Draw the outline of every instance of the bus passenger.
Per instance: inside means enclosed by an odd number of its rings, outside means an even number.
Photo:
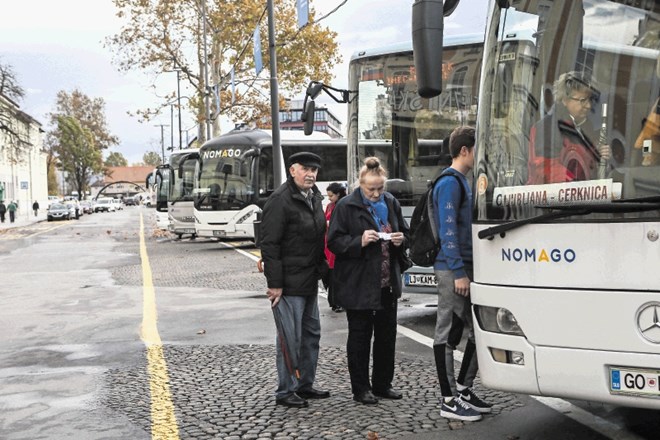
[[[471,315],[470,283],[473,278],[472,240],[471,236],[472,216],[472,195],[465,176],[474,166],[475,129],[471,127],[459,126],[450,135],[449,147],[453,164],[443,173],[452,175],[438,180],[433,190],[434,208],[437,212],[439,228],[438,235],[441,239],[441,246],[434,264],[434,271],[438,284],[438,304],[433,346],[434,355],[442,399],[440,406],[440,415],[447,418],[468,421],[477,421],[482,418],[481,413],[490,413],[492,405],[483,401],[471,390],[478,368]],[[463,328],[469,329],[468,338],[458,379],[454,374],[454,351],[457,339],[456,331],[459,335]]]
[[[330,202],[326,207],[325,214],[327,224],[329,228],[330,219],[337,202],[345,196],[346,196],[346,188],[342,183],[334,182],[327,186],[327,196]],[[330,270],[329,274],[327,278],[328,282],[327,289],[327,297],[329,305],[333,311],[339,313],[343,311],[343,308],[337,305],[334,299],[334,290],[332,284],[332,271],[334,267],[335,255],[327,248],[327,233],[326,236],[326,241],[325,252]]]
[[[376,157],[367,157],[359,173],[359,187],[338,203],[333,213],[328,232],[328,247],[336,256],[332,282],[336,303],[345,309],[348,323],[347,358],[353,399],[363,404],[377,404],[377,396],[389,399],[401,399],[403,394],[393,388],[397,323],[397,302],[401,295],[402,255],[406,250],[409,237],[408,226],[403,217],[399,202],[389,193],[385,191],[386,172]],[[373,338],[373,368],[370,381],[369,369]]]
[[[598,179],[599,162],[610,159],[610,147],[606,145],[598,146],[599,136],[588,119],[589,114],[593,111],[593,103],[597,101],[600,94],[580,72],[569,72],[561,75],[554,85],[554,108],[531,128],[528,169],[528,184],[539,184]]]
[[[660,165],[660,98],[657,99],[649,114],[644,121],[643,128],[635,142],[634,149],[643,149],[641,165],[644,166]],[[645,141],[651,141],[650,151],[645,151],[644,146]]]
[[[286,328],[296,337],[284,338],[278,333],[276,348],[276,363],[279,383],[275,395],[277,405],[300,408],[308,406],[307,399],[322,399],[330,396],[329,391],[313,388],[318,360],[321,329],[317,297],[318,291],[318,280],[327,274],[328,269],[324,251],[324,238],[326,230],[326,223],[322,205],[322,197],[316,185],[316,179],[322,159],[314,153],[302,152],[289,156],[289,178],[268,199],[263,209],[260,245],[267,282],[267,295],[273,308],[277,308],[281,326]],[[299,379],[289,371],[290,359],[296,356],[290,353],[297,353]]]

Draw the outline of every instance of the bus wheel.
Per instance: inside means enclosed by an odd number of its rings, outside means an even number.
[[[197,235],[196,234],[192,234],[191,236],[191,240],[195,240],[197,237]]]

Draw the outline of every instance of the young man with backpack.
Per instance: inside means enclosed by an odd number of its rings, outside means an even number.
[[[438,305],[433,350],[442,397],[441,406],[441,417],[466,421],[476,421],[482,418],[481,414],[491,412],[491,405],[481,400],[471,389],[478,369],[471,315],[470,283],[473,278],[472,239],[471,235],[472,217],[472,195],[466,176],[474,167],[475,130],[471,127],[460,126],[453,130],[449,139],[449,149],[452,159],[452,163],[435,183],[433,190],[433,208],[436,215],[440,247],[433,265],[438,284]],[[458,343],[463,329],[467,329],[469,334],[458,378],[454,377],[454,359],[453,352]]]

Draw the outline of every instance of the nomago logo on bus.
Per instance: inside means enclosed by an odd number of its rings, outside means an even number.
[[[502,256],[502,261],[525,262],[536,262],[540,263],[545,262],[552,262],[556,263],[565,262],[570,263],[574,262],[576,258],[576,254],[574,250],[569,248],[563,250],[555,248],[551,249],[549,252],[545,249],[512,248],[502,248],[501,254]]]
[[[241,149],[224,149],[220,150],[211,150],[203,152],[203,159],[222,158],[240,157],[241,153]]]

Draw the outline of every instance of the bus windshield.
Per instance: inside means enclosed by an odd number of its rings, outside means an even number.
[[[365,157],[376,155],[388,172],[389,181],[387,187],[405,205],[414,204],[425,190],[428,181],[433,179],[440,166],[449,162],[448,151],[443,148],[443,142],[457,125],[475,125],[476,119],[478,86],[483,44],[482,36],[445,37],[442,74],[445,89],[440,96],[430,99],[424,99],[418,95],[415,70],[411,43],[385,48],[361,52],[354,56],[349,66],[349,90],[357,90],[358,95],[349,105],[349,118],[348,139],[351,151],[349,165],[349,179],[351,183],[357,181],[357,173]]]
[[[494,8],[485,49],[475,165],[475,221],[488,222],[523,220],[546,215],[554,209],[585,208],[575,210],[580,216],[563,215],[559,221],[605,221],[641,218],[659,219],[658,199],[660,195],[660,5],[656,2],[637,2],[646,6],[633,7],[618,1],[558,0],[551,2],[519,2],[508,8]]]
[[[193,153],[186,153],[184,154],[180,154],[172,155],[170,162],[172,168],[173,180],[170,201],[176,202],[183,201],[193,201],[193,195],[195,168],[197,163],[197,155]],[[181,170],[181,174],[179,174],[179,170]]]
[[[201,167],[198,187],[195,191],[195,207],[199,210],[240,210],[252,202],[254,191],[252,184],[252,165],[255,155],[249,154],[250,148],[242,145],[223,145],[218,148],[210,148],[200,150]]]

